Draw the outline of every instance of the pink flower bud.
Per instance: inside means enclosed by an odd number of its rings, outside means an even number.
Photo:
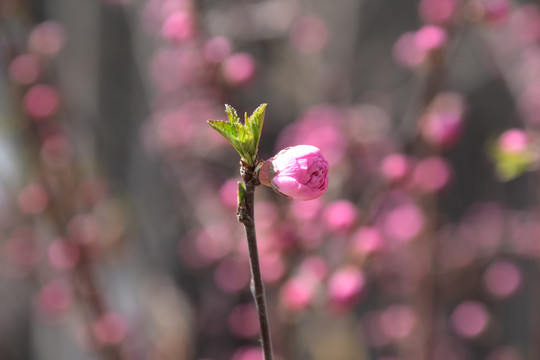
[[[328,161],[323,157],[318,148],[310,145],[297,145],[299,146],[289,147],[282,150],[273,157],[263,163],[259,173],[259,177],[262,184],[269,186],[281,194],[291,199],[304,200],[309,200],[314,199],[322,195],[326,190],[328,186]]]

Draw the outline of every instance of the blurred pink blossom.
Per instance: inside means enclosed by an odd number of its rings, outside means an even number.
[[[465,338],[473,338],[477,337],[485,330],[488,325],[489,319],[489,314],[483,304],[475,301],[466,301],[457,306],[457,308],[451,313],[451,323],[456,333]]]
[[[172,14],[179,12],[183,12],[189,14],[193,12],[191,1],[177,0],[148,0],[141,14],[143,24],[152,34],[158,33],[163,25],[163,22]]]
[[[445,45],[447,41],[447,36],[446,32],[443,28],[433,25],[426,25],[421,28],[415,33],[415,41],[418,48],[423,51],[431,51],[435,49],[439,49]]]
[[[207,226],[195,236],[195,248],[200,258],[209,263],[225,257],[232,249],[233,245],[233,240],[227,227],[222,224],[212,224]]]
[[[296,49],[302,53],[311,54],[318,53],[324,49],[329,39],[329,30],[327,25],[321,18],[314,16],[305,16],[299,19],[292,25],[290,36],[291,42]]]
[[[60,314],[68,308],[72,302],[72,296],[70,287],[66,281],[59,279],[55,279],[45,284],[41,289],[36,299],[37,306],[41,313],[48,316],[55,316]]]
[[[482,0],[483,7],[485,19],[488,23],[495,24],[499,24],[507,20],[510,15],[511,8],[510,5],[509,0]]]
[[[40,156],[43,162],[47,165],[54,168],[62,168],[68,165],[72,159],[74,154],[73,148],[67,137],[63,135],[53,135],[47,137],[43,142],[40,153]]]
[[[24,97],[24,106],[27,113],[33,118],[37,120],[48,118],[56,114],[60,106],[60,97],[57,90],[51,86],[42,84],[38,85],[35,85],[28,90]]]
[[[462,133],[463,127],[461,114],[453,111],[439,112],[433,111],[435,112],[429,112],[422,118],[421,127],[421,134],[426,141],[435,146],[445,149],[453,146],[459,139]]]
[[[514,294],[520,287],[522,280],[522,275],[520,270],[514,263],[507,261],[497,261],[490,265],[483,276],[483,281],[488,291],[489,291],[495,296],[499,298],[506,298]]]
[[[7,255],[8,259],[15,262],[16,264],[21,265],[26,268],[30,268],[37,264],[40,257],[40,253],[38,250],[37,242],[38,238],[34,228],[26,226],[16,228],[9,236],[8,239],[1,244],[1,250],[3,254]]]
[[[510,129],[501,134],[498,140],[498,144],[501,150],[507,153],[519,153],[524,151],[527,147],[529,142],[527,134],[523,130],[519,129]]]
[[[381,330],[386,333],[387,336],[392,339],[403,339],[410,335],[418,322],[418,317],[410,306],[402,304],[396,304],[390,306],[382,312],[379,319]]]
[[[257,309],[253,303],[247,303],[245,304],[241,304],[235,307],[232,311],[228,318],[228,323],[229,327],[234,334],[240,337],[249,338],[257,336],[259,332],[259,326]]]
[[[413,186],[422,192],[427,193],[432,193],[440,190],[446,186],[449,182],[451,177],[451,173],[450,166],[446,160],[437,156],[433,156],[423,159],[417,163],[414,169],[412,177],[412,182]]]
[[[192,37],[196,30],[193,17],[189,13],[181,11],[171,13],[165,21],[161,30],[161,34],[165,39],[178,42],[183,41]]]
[[[255,216],[257,219],[257,227],[261,229],[271,229],[276,230],[276,226],[279,219],[279,210],[275,203],[271,201],[258,201],[255,210]]]
[[[228,83],[233,86],[238,86],[247,85],[252,79],[253,81],[256,71],[256,60],[249,54],[240,52],[238,53],[234,53],[225,60],[222,65],[222,70],[223,76]]]
[[[157,136],[157,138],[159,145],[166,149],[176,148],[183,145],[186,145],[192,138],[194,130],[194,125],[193,120],[188,114],[180,110],[155,115],[153,120],[155,121]]]
[[[231,209],[235,209],[237,205],[238,178],[233,178],[226,181],[220,188],[219,192],[221,201],[224,206]]]
[[[336,271],[330,278],[328,284],[328,295],[332,305],[334,305],[337,310],[344,310],[353,305],[363,293],[365,289],[366,283],[363,273],[358,268],[350,266],[346,266]]]
[[[293,311],[298,311],[306,309],[311,304],[314,299],[315,293],[315,285],[312,280],[303,276],[291,278],[284,283],[280,292],[280,300],[282,305],[287,309]]]
[[[412,68],[416,67],[423,63],[427,55],[425,51],[418,47],[417,41],[415,32],[406,32],[399,37],[394,45],[393,50],[393,56],[397,63],[405,67]]]
[[[427,23],[443,24],[448,22],[452,19],[456,12],[458,8],[459,4],[457,0],[421,0],[419,6],[419,10],[421,18]]]
[[[385,246],[383,238],[380,233],[378,229],[374,227],[361,227],[355,232],[353,236],[352,251],[361,255],[365,255],[378,252],[382,250]]]
[[[48,251],[49,263],[50,261],[51,265],[58,269],[64,270],[73,268],[79,260],[80,256],[80,249],[77,245],[69,243],[64,239],[59,238],[54,240],[49,246]]]
[[[299,275],[303,277],[312,278],[316,281],[322,281],[326,277],[328,270],[328,266],[326,262],[323,258],[314,255],[306,258],[301,264],[299,268]]]
[[[402,180],[409,172],[411,168],[410,160],[404,155],[396,153],[397,154],[391,154],[385,157],[382,162],[380,167],[382,175],[387,179],[392,182],[396,182]]]
[[[98,221],[95,217],[91,215],[80,214],[75,216],[70,220],[68,224],[68,228],[67,232],[70,239],[80,244],[90,244],[94,243],[98,240],[100,233],[100,225]]]
[[[434,25],[426,25],[414,32],[411,31],[403,33],[397,40],[393,48],[393,55],[397,63],[403,66],[413,68],[417,67],[425,62],[431,52],[435,50],[440,49],[446,45],[447,41],[447,35],[445,30],[441,27]]]
[[[47,21],[38,25],[33,29],[28,38],[28,48],[30,52],[37,55],[50,57],[58,54],[63,47],[66,41],[66,34],[62,25],[53,21]]]
[[[40,184],[30,184],[23,189],[19,194],[18,199],[17,197],[19,208],[23,213],[32,214],[38,214],[43,212],[46,208],[49,203],[50,199],[49,195],[46,189]]]
[[[520,6],[511,14],[510,21],[510,26],[515,38],[525,45],[533,43],[540,39],[540,11],[535,4],[529,3],[531,4],[524,4]]]
[[[124,316],[117,313],[106,313],[93,324],[92,328],[95,338],[103,344],[118,344],[122,342],[127,335],[129,330],[128,326],[127,321]]]
[[[219,63],[223,61],[231,54],[232,48],[231,42],[228,38],[219,36],[208,39],[205,44],[204,49],[204,56],[205,60],[211,63]]]
[[[540,86],[534,82],[530,84],[527,84],[525,88],[517,100],[520,108],[523,112],[525,116],[525,119],[527,122],[535,125],[540,123]]]
[[[286,270],[282,255],[276,252],[267,252],[260,255],[260,263],[262,278],[265,283],[275,283],[281,279],[284,275]]]
[[[197,48],[190,46],[183,46],[182,48],[166,49],[159,50],[154,57],[150,65],[150,77],[157,89],[164,93],[170,93],[179,89],[186,85],[192,83],[201,76],[201,68],[204,63],[202,60],[202,55]]]
[[[13,82],[18,84],[27,85],[34,83],[38,78],[41,72],[41,68],[40,64],[38,60],[35,56],[28,54],[23,54],[14,58],[11,62],[8,69],[10,78]]]
[[[324,209],[322,217],[325,225],[331,231],[346,231],[351,229],[357,219],[358,215],[358,211],[355,205],[351,202],[347,200],[338,200],[328,204]]]
[[[385,215],[382,224],[382,231],[390,239],[400,242],[405,242],[410,240],[420,233],[424,225],[425,217],[420,208],[416,205],[412,203],[405,203],[394,208]]]
[[[248,284],[250,279],[249,264],[245,261],[234,258],[226,258],[220,262],[214,273],[214,280],[216,284],[222,291],[229,292],[235,292],[245,288]]]
[[[453,146],[459,139],[462,133],[463,127],[463,118],[466,108],[466,102],[464,98],[460,93],[454,92],[441,92],[435,97],[429,105],[428,109],[422,118],[420,124],[420,128],[421,134],[426,141],[433,145],[444,149]]]

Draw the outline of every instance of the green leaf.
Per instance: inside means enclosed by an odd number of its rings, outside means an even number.
[[[218,132],[228,140],[235,149],[240,155],[240,156],[244,157],[244,154],[240,151],[241,147],[238,138],[238,133],[234,124],[225,121],[213,120],[209,120],[208,123],[212,128]]]
[[[225,104],[225,112],[227,113],[230,123],[240,123],[240,120],[234,108],[227,104]]]
[[[257,152],[259,142],[262,130],[264,119],[265,112],[267,104],[265,103],[260,105],[246,121],[246,125],[250,130],[253,136],[254,142],[255,152]]]
[[[210,126],[226,138],[245,161],[249,164],[253,164],[257,156],[259,142],[261,135],[265,111],[267,104],[263,104],[258,107],[248,119],[246,112],[244,124],[241,122],[235,109],[226,103],[225,108],[229,121],[220,121],[212,120],[208,121]]]
[[[240,123],[234,123],[238,134],[238,140],[240,147],[242,153],[245,154],[244,158],[250,165],[253,161],[256,155],[255,153],[254,142],[253,136],[247,126]]]

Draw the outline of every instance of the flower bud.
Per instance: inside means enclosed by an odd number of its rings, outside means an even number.
[[[312,200],[322,195],[326,190],[328,186],[328,162],[322,155],[317,147],[309,145],[297,145],[299,146],[289,147],[282,150],[273,157],[264,162],[259,172],[259,178],[262,184],[270,186],[279,193],[291,199],[304,200]]]

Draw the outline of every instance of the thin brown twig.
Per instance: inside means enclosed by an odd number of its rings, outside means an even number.
[[[261,183],[256,174],[254,165],[250,165],[242,164],[241,173],[245,186],[245,196],[243,200],[238,203],[237,214],[238,220],[244,224],[248,245],[251,270],[252,277],[251,284],[251,290],[256,304],[259,320],[262,346],[265,360],[273,360],[273,356],[265,295],[263,283],[260,268],[256,236],[254,213],[254,203],[255,187]]]

